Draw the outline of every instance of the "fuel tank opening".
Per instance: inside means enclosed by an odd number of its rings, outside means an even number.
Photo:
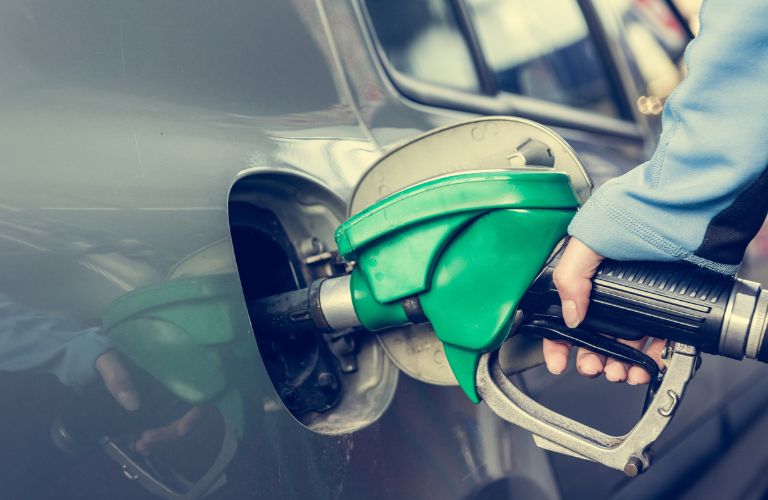
[[[374,336],[353,328],[326,335],[312,328],[287,331],[259,328],[258,310],[250,306],[258,299],[306,287],[317,279],[343,274],[349,270],[333,250],[333,231],[344,217],[345,206],[337,197],[312,181],[298,176],[282,174],[258,174],[239,180],[231,190],[229,205],[230,230],[238,271],[260,355],[277,396],[290,414],[311,430],[328,434],[348,433],[372,423],[383,413],[394,395],[398,372]]]

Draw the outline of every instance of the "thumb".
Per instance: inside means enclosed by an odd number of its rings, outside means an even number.
[[[118,355],[114,350],[110,350],[99,357],[96,361],[96,369],[100,374],[107,388],[112,395],[123,408],[129,411],[136,411],[140,406],[140,401],[139,396],[132,382],[127,370],[121,362]]]
[[[587,311],[592,284],[591,280],[604,257],[597,253],[575,238],[571,238],[559,262],[553,272],[553,280],[561,299],[563,319],[569,328],[576,328],[583,320]]]

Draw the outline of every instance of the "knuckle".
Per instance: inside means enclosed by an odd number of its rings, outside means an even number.
[[[567,271],[563,271],[561,267],[557,267],[553,272],[552,276],[554,284],[559,289],[562,287],[566,287],[570,282],[570,277]]]
[[[660,357],[665,349],[665,345],[656,345],[655,343],[653,344],[647,348],[646,353],[648,356],[655,357]]]
[[[626,363],[622,361],[612,358],[607,358],[606,362],[606,366],[613,366],[618,367],[624,370],[628,370],[630,366]]]
[[[663,350],[663,348],[649,348],[646,352],[647,355],[652,356],[660,356]]]

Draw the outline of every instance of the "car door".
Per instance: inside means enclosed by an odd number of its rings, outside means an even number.
[[[378,74],[386,82],[378,99],[361,107],[374,136],[384,138],[404,122],[417,129],[442,123],[462,114],[507,114],[531,118],[554,127],[578,150],[597,185],[644,161],[653,150],[660,125],[661,104],[681,78],[682,50],[690,38],[673,5],[665,2],[578,2],[574,1],[520,2],[480,1],[432,2],[384,2],[371,0],[355,2],[364,28],[357,39],[348,31],[340,32],[346,42],[367,43],[373,52],[368,70],[349,70],[353,89],[365,71]],[[665,437],[658,460],[683,475],[715,457],[724,456],[734,437],[705,430],[717,420],[752,422],[762,419],[760,390],[745,395],[741,391],[762,379],[763,367],[707,358],[675,427]],[[627,431],[640,407],[640,390],[598,382],[587,382],[573,377],[553,379],[542,370],[523,376],[531,392],[545,402],[613,432]],[[605,495],[638,495],[685,490],[688,486],[663,473],[651,473],[631,483],[614,474],[564,456],[551,457],[564,496]],[[741,418],[731,417],[731,409],[745,404]],[[747,276],[757,271],[747,267]]]

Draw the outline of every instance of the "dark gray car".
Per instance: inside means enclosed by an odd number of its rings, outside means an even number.
[[[528,435],[468,401],[456,387],[429,384],[402,373],[374,337],[353,331],[333,336],[266,338],[250,330],[247,303],[346,270],[333,251],[333,235],[359,178],[386,150],[436,127],[481,114],[521,116],[553,127],[578,151],[597,184],[640,163],[654,147],[661,102],[679,80],[680,57],[690,35],[675,10],[662,1],[562,0],[277,0],[247,1],[0,0],[0,395],[0,497],[37,499],[244,498],[424,499],[429,498],[644,498],[676,495],[738,497],[762,473],[768,454],[749,445],[767,432],[768,386],[762,366],[706,358],[674,423],[656,448],[656,465],[635,481],[600,466],[539,450]],[[640,413],[644,389],[551,375],[539,367],[515,379],[540,401],[610,433],[626,432]],[[748,278],[765,279],[766,248],[760,236],[749,257]],[[440,371],[415,348],[403,353],[399,363],[420,363],[422,381]]]

